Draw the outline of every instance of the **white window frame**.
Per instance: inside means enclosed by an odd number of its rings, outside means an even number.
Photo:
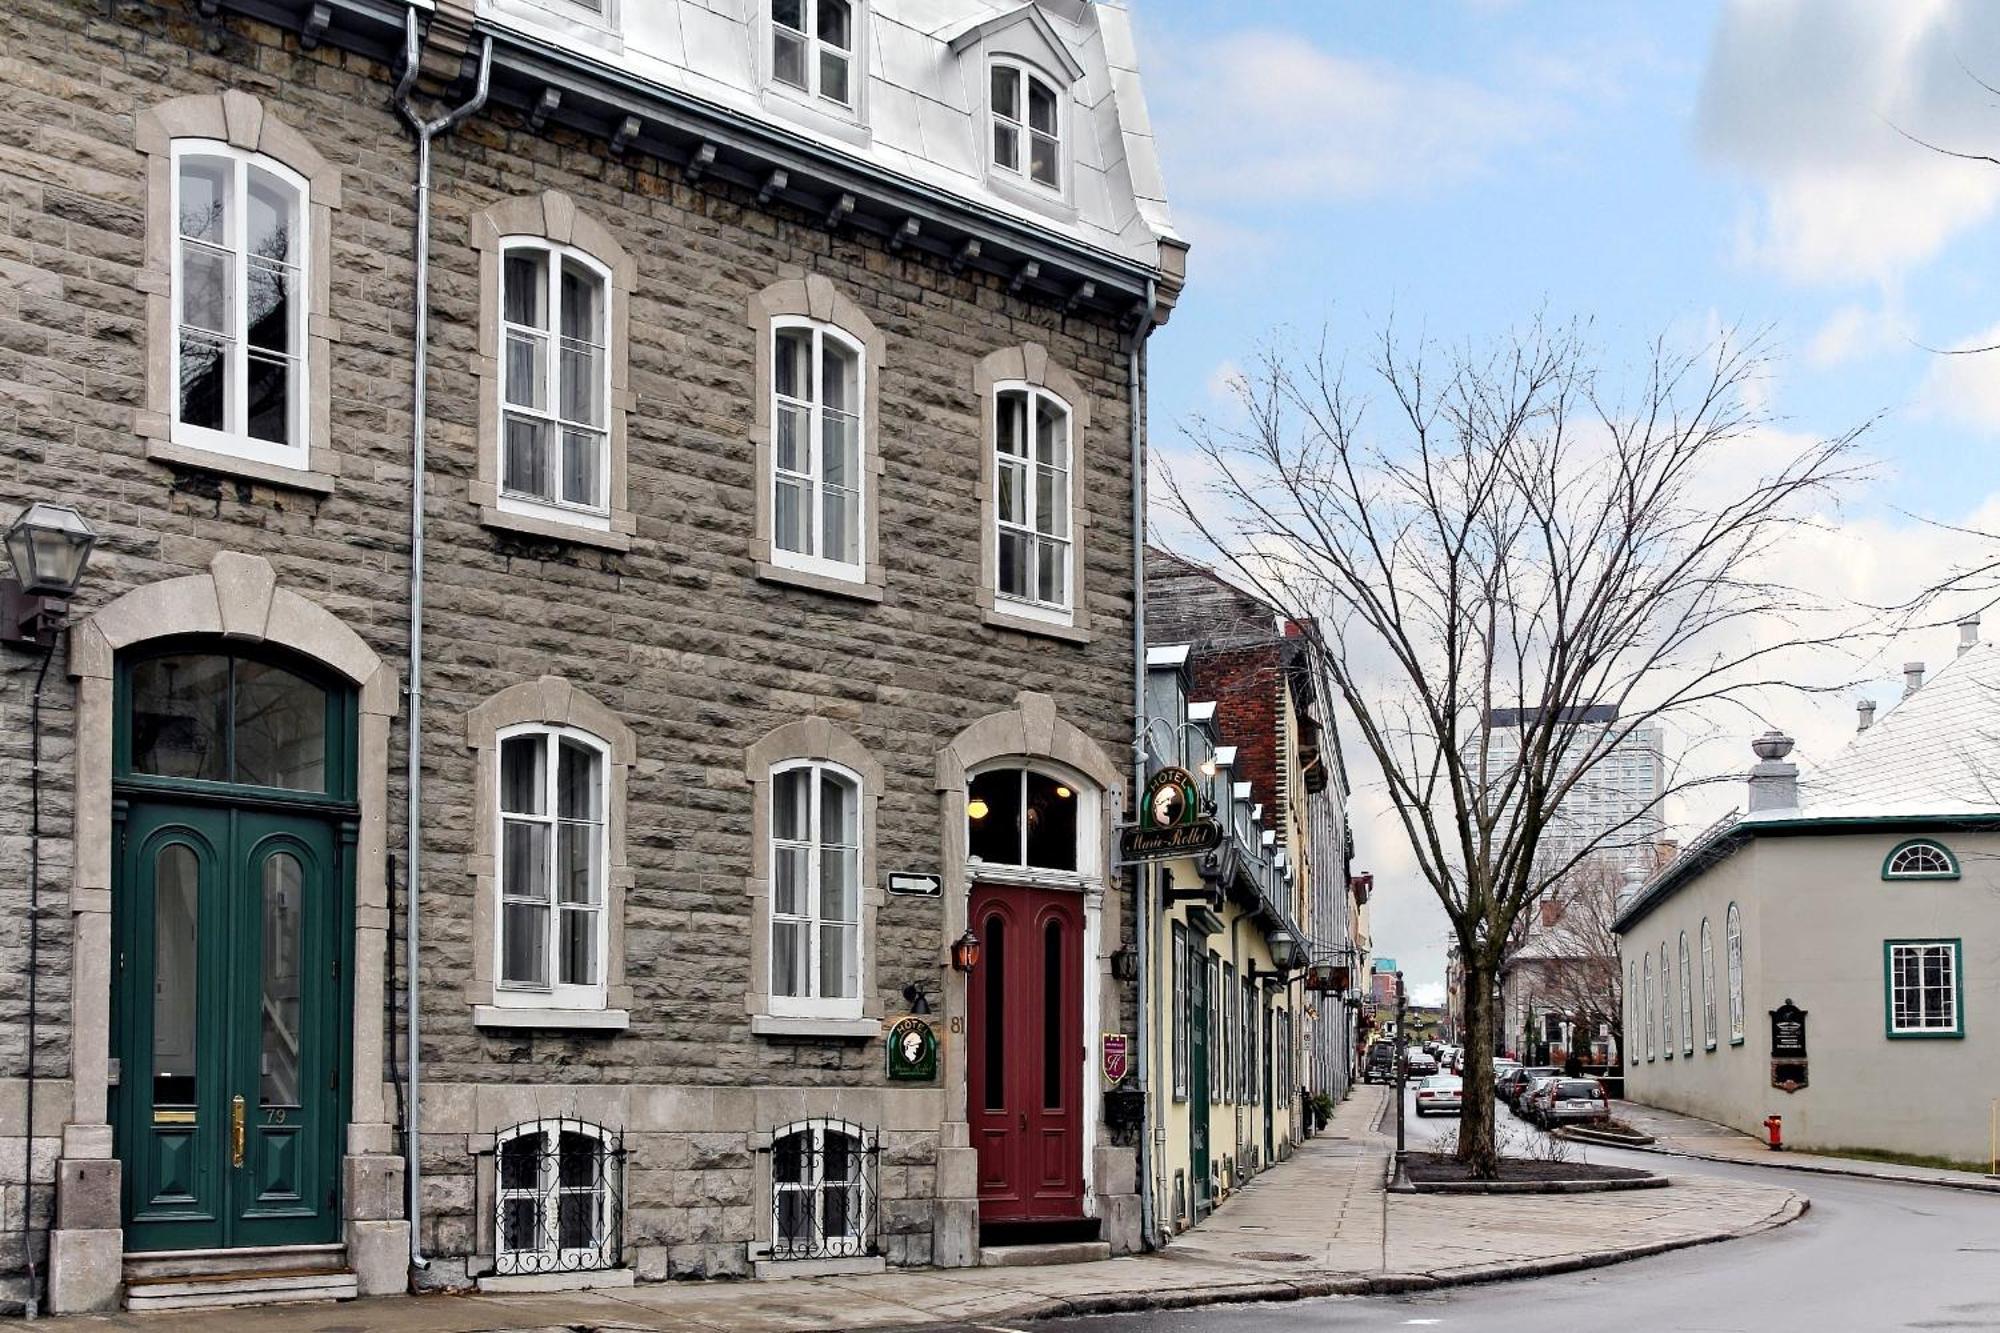
[[[1656,1058],[1654,993],[1651,956],[1649,950],[1642,961],[1643,980],[1645,1055],[1649,1063]]]
[[[618,350],[611,341],[619,324],[613,307],[618,295],[612,270],[588,252],[538,236],[517,234],[500,237],[498,289],[493,306],[498,325],[495,345],[500,364],[494,377],[495,415],[499,437],[495,442],[497,507],[502,511],[605,531],[612,527],[613,445],[615,403],[612,365]],[[507,420],[516,414],[546,422],[552,432],[553,468],[559,493],[563,434],[568,425],[561,415],[561,349],[565,340],[561,330],[561,273],[563,264],[572,259],[598,279],[602,300],[599,349],[600,395],[604,420],[597,427],[585,427],[600,437],[597,503],[585,504],[532,496],[507,490]],[[546,294],[549,327],[542,331],[512,324],[507,317],[507,259],[519,251],[536,251],[544,256],[548,286]],[[517,329],[546,343],[544,373],[548,383],[549,408],[545,411],[509,403],[507,395],[507,356],[510,333]]]
[[[1886,941],[1886,1028],[1890,1037],[1959,1037],[1964,1033],[1962,970],[1962,942],[1956,939],[1939,938],[1935,939],[1903,939]],[[1929,992],[1922,980],[1922,954],[1933,950],[1944,950],[1947,962],[1949,1009],[1937,1011],[1947,1022],[1910,1025],[1898,1022],[1898,993],[1906,988],[1899,985],[1898,962],[1904,956],[1916,956],[1917,984],[1914,991],[1922,1017],[1930,1015]]]
[[[1066,199],[1071,170],[1067,152],[1070,123],[1067,88],[1031,63],[1014,56],[992,56],[987,63],[985,93],[988,115],[986,131],[986,158],[991,170],[1036,192],[1057,199]],[[1057,179],[1053,185],[1035,178],[1032,173],[1032,137],[1049,137],[1029,128],[1030,80],[1041,84],[1051,95],[1056,114],[1056,128],[1053,140]],[[1006,115],[993,99],[993,71],[1004,68],[1016,72],[1017,103]],[[996,131],[1004,124],[1016,133],[1017,161],[1012,167],[1000,161],[995,145]]]
[[[1170,928],[1170,1002],[1172,1006],[1171,1092],[1173,1101],[1186,1102],[1190,1094],[1190,1064],[1191,1012],[1189,978],[1189,932],[1184,922],[1174,921]]]
[[[1718,1041],[1715,964],[1711,924],[1705,915],[1700,923],[1700,945],[1702,953],[1702,974],[1704,1013],[1704,1049],[1711,1052],[1717,1049]]]
[[[607,1185],[609,1142],[603,1128],[587,1122],[570,1120],[537,1120],[517,1125],[496,1137],[494,1157],[494,1248],[496,1272],[502,1275],[603,1271],[609,1266],[599,1262],[612,1225],[609,1210],[613,1192]],[[589,1188],[563,1186],[559,1178],[559,1140],[562,1132],[575,1133],[595,1140],[600,1165]],[[505,1144],[530,1136],[555,1136],[558,1140],[539,1154],[537,1180],[532,1188],[506,1188],[500,1153]],[[593,1236],[597,1242],[586,1248],[559,1246],[561,1198],[584,1193],[595,1196]],[[538,1200],[542,1209],[540,1232],[546,1247],[538,1250],[506,1249],[506,1204],[523,1198]],[[619,1256],[611,1255],[614,1265]]]
[[[1732,901],[1727,908],[1725,939],[1730,1025],[1730,1040],[1732,1045],[1741,1044],[1745,1038],[1744,965],[1743,935],[1739,905]]]
[[[808,99],[813,105],[837,108],[842,114],[853,115],[859,111],[865,10],[862,0],[847,0],[851,44],[846,49],[826,44],[819,35],[819,13],[824,0],[799,0],[806,27],[803,32],[779,23],[772,11],[772,0],[757,0],[764,13],[765,44],[764,52],[769,68],[771,85]],[[780,78],[777,73],[777,45],[781,31],[796,36],[802,41],[805,54],[806,83],[802,86]],[[844,101],[827,95],[821,85],[821,57],[823,49],[841,54],[847,62],[848,96]]]
[[[862,897],[868,871],[865,862],[866,789],[863,777],[844,765],[824,760],[800,759],[775,763],[770,772],[771,810],[769,912],[769,974],[765,980],[773,1016],[854,1019],[863,1017],[863,988],[867,978]],[[823,836],[821,782],[826,773],[836,776],[852,789],[855,835],[854,852],[853,921],[833,923],[849,927],[853,950],[852,963],[856,994],[851,997],[821,996],[819,935],[828,922],[821,913]],[[803,925],[808,934],[807,996],[788,996],[777,993],[778,927],[782,924]],[[782,774],[809,770],[809,835],[805,841],[781,839],[777,834],[778,780]],[[782,846],[804,847],[807,874],[805,915],[780,913],[776,885]]]
[[[857,584],[868,578],[869,470],[866,440],[869,366],[864,344],[834,324],[798,316],[779,316],[772,319],[768,333],[772,369],[770,395],[771,444],[769,486],[771,513],[770,561],[777,566]],[[821,495],[824,472],[823,459],[824,413],[833,410],[826,407],[821,379],[825,341],[831,339],[853,358],[856,368],[853,422],[857,503],[854,539],[860,559],[850,562],[826,558]],[[778,525],[779,480],[786,477],[807,479],[813,487],[810,515],[813,555],[790,551],[781,546]],[[808,400],[782,394],[778,388],[779,337],[788,330],[811,331],[812,398]],[[782,469],[778,443],[786,407],[805,409],[809,425],[808,474]]]
[[[1955,858],[1943,844],[1931,839],[1913,839],[1893,849],[1884,867],[1883,878],[1889,880],[1941,880],[1958,878],[1959,872]],[[1898,863],[1908,857],[1925,852],[1933,853],[1944,864],[1937,869],[1899,867]]]
[[[499,729],[495,738],[493,803],[488,814],[493,822],[495,904],[493,941],[494,1004],[503,1007],[564,1009],[584,1012],[606,1008],[609,940],[609,890],[612,748],[605,740],[581,728],[545,723],[527,723]],[[537,820],[549,827],[549,897],[541,901],[547,910],[547,986],[508,980],[505,973],[506,909],[510,901],[529,902],[527,896],[513,897],[506,882],[505,824],[509,820]],[[587,909],[563,905],[556,881],[557,827],[566,822],[557,815],[560,743],[566,739],[584,746],[596,753],[599,809],[595,905]],[[504,811],[504,754],[507,741],[535,735],[547,749],[545,815],[517,815]],[[585,910],[595,913],[595,979],[588,985],[560,982],[561,915]]]
[[[1675,1015],[1672,974],[1668,947],[1663,940],[1659,949],[1659,959],[1661,983],[1661,1047],[1664,1059],[1674,1059],[1676,1048],[1674,1027]]]
[[[968,858],[968,866],[978,878],[990,882],[1042,883],[1080,888],[1094,884],[1099,874],[1099,841],[1094,832],[1099,826],[1100,794],[1095,784],[1053,763],[1012,758],[988,764],[967,775],[968,801],[973,779],[1004,771],[1020,775],[1022,808],[1026,809],[1026,775],[1031,772],[1070,788],[1077,803],[1077,844],[1075,872],[1026,864],[1026,829],[1023,825],[1020,859],[1006,862],[991,862]]]
[[[994,514],[994,607],[1007,614],[1064,625],[1073,623],[1078,544],[1074,497],[1077,450],[1077,420],[1070,402],[1047,388],[1020,380],[1009,380],[994,385],[993,438],[987,442],[993,458]],[[1066,465],[1048,470],[1060,473],[1063,491],[1057,502],[1064,511],[1065,537],[1053,538],[1038,532],[1038,476],[1046,466],[1037,457],[1039,434],[1037,404],[1044,398],[1061,410],[1067,424]],[[1000,588],[1001,536],[1009,532],[1025,534],[1032,561],[1028,581],[1031,595],[1023,599]],[[1039,584],[1040,543],[1046,540],[1061,541],[1065,554],[1061,602],[1045,602],[1031,593]],[[1018,393],[1026,396],[1026,454],[1003,454],[999,447],[1004,397]],[[1022,522],[1009,522],[1001,517],[1000,495],[1010,466],[1026,473],[1024,488],[1027,511]]]
[[[787,1196],[812,1195],[813,1217],[823,1220],[827,1184],[815,1170],[803,1172],[800,1182],[778,1182],[776,1167],[779,1145],[792,1136],[805,1135],[809,1139],[805,1162],[824,1162],[824,1135],[835,1132],[855,1141],[854,1159],[859,1175],[838,1185],[851,1193],[848,1214],[851,1230],[841,1237],[824,1236],[822,1244],[827,1257],[854,1257],[867,1253],[871,1243],[868,1227],[872,1214],[879,1210],[878,1182],[867,1178],[874,1165],[875,1135],[853,1123],[836,1119],[819,1118],[795,1122],[774,1132],[771,1138],[770,1256],[775,1260],[800,1259],[807,1257],[795,1252],[802,1247],[785,1242],[781,1226],[783,1201]]]
[[[1678,947],[1679,983],[1681,995],[1682,1054],[1687,1056],[1694,1054],[1694,1039],[1693,972],[1690,946],[1686,931],[1682,929],[1679,933]]]
[[[309,467],[313,371],[310,359],[309,319],[313,289],[310,185],[303,175],[269,156],[240,149],[221,141],[201,138],[176,138],[169,144],[170,171],[169,273],[170,307],[169,380],[172,395],[169,434],[172,444],[247,461],[303,471]],[[186,157],[213,157],[232,161],[231,202],[236,231],[229,244],[233,307],[231,413],[242,429],[233,431],[195,425],[182,421],[181,335],[185,286],[182,280],[184,244],[181,223],[181,167]],[[289,445],[250,437],[247,422],[249,341],[248,296],[248,259],[244,249],[248,211],[248,170],[253,164],[295,192],[296,230],[292,251],[298,256],[291,295],[294,374],[292,398],[287,404]]]

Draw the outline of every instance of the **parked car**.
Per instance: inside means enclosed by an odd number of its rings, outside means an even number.
[[[1539,1122],[1546,1128],[1553,1128],[1556,1124],[1601,1122],[1609,1118],[1609,1099],[1603,1086],[1597,1079],[1585,1077],[1554,1080],[1543,1101],[1537,1104]]]
[[[1530,1067],[1517,1065],[1496,1080],[1496,1095],[1510,1107],[1519,1112],[1519,1097],[1535,1079],[1557,1075],[1561,1072],[1553,1067],[1541,1066]]]
[[[1423,1117],[1435,1113],[1459,1114],[1463,1109],[1462,1080],[1456,1076],[1440,1074],[1423,1079],[1417,1088],[1414,1103],[1416,1116]]]
[[[1406,1072],[1409,1077],[1427,1077],[1437,1075],[1439,1071],[1438,1063],[1431,1055],[1420,1049],[1412,1049],[1407,1056]]]
[[[1364,1083],[1394,1083],[1396,1079],[1396,1050],[1394,1043],[1385,1040],[1376,1042],[1371,1045],[1364,1071]]]
[[[1550,1073],[1532,1078],[1524,1089],[1517,1095],[1514,1108],[1517,1115],[1535,1125],[1546,1127],[1544,1116],[1549,1097],[1564,1080],[1560,1073]]]

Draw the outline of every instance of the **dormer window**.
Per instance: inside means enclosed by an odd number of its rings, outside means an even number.
[[[996,61],[990,69],[990,103],[992,126],[992,161],[996,170],[1022,176],[1041,187],[1060,194],[1063,188],[1061,160],[1062,122],[1060,97],[1054,85],[1022,65]]]
[[[810,95],[849,109],[853,107],[854,14],[851,0],[770,0],[771,30],[771,72],[775,80]]]

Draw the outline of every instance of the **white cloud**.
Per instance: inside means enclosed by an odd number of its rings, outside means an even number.
[[[1710,154],[1745,171],[1762,189],[1761,201],[1744,223],[1740,241],[1745,259],[1801,282],[1889,281],[1935,256],[1955,236],[1990,217],[2000,202],[2000,169],[1947,157],[1911,142],[1906,134],[1950,148],[1982,152],[1991,147],[1994,127],[1985,96],[1959,61],[1977,66],[1983,56],[2000,68],[2000,6],[1967,0],[1728,0],[1715,34],[1701,97],[1700,138]]]
[[[1240,401],[1239,394],[1245,383],[1244,373],[1239,363],[1233,358],[1225,358],[1214,367],[1207,379],[1205,387],[1210,398],[1218,406],[1234,406]]]
[[[1804,360],[1814,368],[1823,369],[1838,367],[1874,354],[1907,349],[1914,330],[1908,319],[1898,312],[1888,308],[1878,309],[1858,304],[1846,304],[1834,311],[1806,342],[1803,350]]]
[[[1945,418],[1989,432],[2000,433],[2000,351],[1937,357],[1919,391],[1919,401],[1926,410]],[[1964,340],[1965,347],[1988,347],[2000,345],[2000,323]]]

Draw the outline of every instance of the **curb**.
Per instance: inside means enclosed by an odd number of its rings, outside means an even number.
[[[1487,1265],[1439,1273],[1391,1273],[1282,1279],[1236,1287],[1162,1292],[1130,1291],[1045,1300],[1000,1317],[1027,1320],[1240,1304],[1288,1302],[1336,1296],[1398,1295],[1585,1271],[1684,1249],[1746,1238],[1790,1224],[1810,1210],[1810,1199],[1792,1192],[1782,1206],[1755,1222],[1730,1230],[1704,1233],[1591,1253]]]
[[[1552,1132],[1553,1137],[1594,1146],[1640,1149],[1653,1145],[1658,1140],[1649,1136],[1640,1136],[1636,1138],[1623,1138],[1578,1126],[1566,1126]]]
[[[1811,1166],[1773,1158],[1747,1157],[1702,1153],[1655,1145],[1622,1145],[1633,1151],[1728,1165],[1739,1165],[1787,1171],[1812,1176],[1827,1176],[1892,1183],[1917,1185],[1979,1193],[2000,1193],[2000,1180],[1959,1180],[1866,1171],[1836,1166]]]
[[[1407,1182],[1388,1185],[1389,1192],[1401,1194],[1433,1195],[1519,1196],[1604,1193],[1669,1187],[1670,1179],[1663,1175],[1645,1175],[1627,1178],[1533,1181],[1479,1181]]]

